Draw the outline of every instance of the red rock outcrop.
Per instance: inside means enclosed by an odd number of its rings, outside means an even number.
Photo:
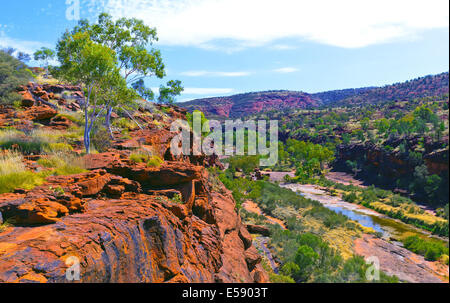
[[[107,174],[103,169],[72,176],[67,176],[49,177],[46,184],[35,188],[23,194],[23,193],[0,195],[0,211],[3,215],[4,219],[10,219],[14,224],[27,225],[33,225],[54,223],[60,221],[62,217],[71,214],[85,211],[85,202],[84,197],[97,195],[103,191],[111,196],[120,196],[124,191],[141,192],[140,185],[137,183],[127,179]]]
[[[170,142],[175,134],[170,131],[169,125],[171,121],[185,118],[186,110],[173,106],[154,105],[166,114],[162,117],[155,115],[150,119],[144,109],[139,109],[133,117],[143,125],[128,130],[131,139],[113,140],[109,152],[84,156],[85,168],[91,171],[77,175],[48,177],[45,183],[31,190],[17,189],[14,193],[0,194],[0,212],[2,220],[9,223],[6,228],[0,231],[0,282],[69,282],[66,278],[66,270],[73,264],[65,262],[75,256],[80,261],[80,282],[267,282],[268,278],[261,265],[261,258],[252,244],[252,238],[242,223],[232,196],[223,186],[218,193],[213,191],[205,167],[219,165],[217,157],[195,156],[175,156],[170,151]],[[57,115],[56,102],[67,109],[77,111],[82,103],[83,95],[80,88],[63,85],[38,85],[31,83],[19,89],[23,97],[22,110],[18,111],[8,106],[0,107],[0,127],[13,127],[23,130],[33,130],[35,120],[47,129],[65,130],[72,124],[68,119]],[[128,158],[136,150],[158,156],[166,161],[159,167],[149,167],[144,163],[134,163]],[[34,171],[43,168],[35,162],[43,155],[25,156],[24,163],[26,168]],[[156,126],[154,120],[160,121]]]
[[[168,163],[159,169],[147,169],[138,165],[126,168],[123,160],[110,154],[112,158],[110,172],[116,171],[130,176],[132,180],[108,173],[101,169],[78,175],[48,178],[47,183],[30,191],[21,191],[17,193],[0,195],[0,210],[5,220],[13,219],[15,225],[0,233],[0,282],[66,282],[66,270],[71,264],[64,263],[70,257],[76,257],[80,262],[81,282],[268,282],[267,276],[260,265],[261,259],[252,245],[252,240],[235,209],[235,203],[230,193],[225,189],[220,193],[209,191],[206,169],[181,162]],[[163,186],[190,190],[189,198],[182,202],[168,199],[175,190],[155,190],[142,193],[138,179],[145,186]],[[115,166],[118,161],[122,166]]]

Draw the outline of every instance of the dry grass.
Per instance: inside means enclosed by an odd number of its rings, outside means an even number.
[[[0,145],[2,142],[6,142],[11,140],[16,139],[19,137],[25,136],[25,134],[24,133],[17,130],[9,129],[5,129],[7,130],[0,130]]]
[[[13,173],[21,172],[25,171],[25,166],[23,162],[23,157],[20,153],[13,151],[6,151],[0,154],[0,175],[7,175]]]
[[[35,78],[35,82],[40,85],[47,84],[53,85],[60,84],[60,82],[59,80],[54,78],[51,76],[50,76],[47,78],[46,78],[44,73],[42,73],[36,76],[38,77]]]
[[[37,174],[27,170],[24,164],[22,155],[16,152],[7,151],[0,154],[0,194],[14,191],[16,189],[20,188],[27,189],[31,189],[43,183],[45,179],[45,175],[41,174]]]
[[[86,172],[85,164],[82,158],[77,156],[70,153],[60,151],[48,155],[44,158],[41,158],[38,162],[41,166],[52,169],[54,175],[68,175],[77,174],[81,173]]]

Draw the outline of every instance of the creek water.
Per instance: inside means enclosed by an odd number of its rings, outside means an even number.
[[[328,193],[314,185],[290,184],[280,184],[281,187],[290,189],[300,195],[306,198],[320,202],[322,205],[335,212],[346,216],[350,219],[360,223],[362,226],[371,228],[377,232],[381,233],[383,239],[399,239],[407,233],[409,235],[415,235],[435,238],[448,243],[448,239],[443,239],[439,237],[435,236],[428,232],[420,230],[397,220],[390,218],[375,211],[364,207],[360,205],[344,201],[338,197],[332,196]],[[403,246],[402,243],[395,241],[394,243],[399,246]]]
[[[325,195],[325,193],[320,190],[311,188],[306,186],[296,191],[297,194],[309,199],[318,201],[322,203],[322,205],[336,213],[343,215],[347,217],[351,220],[355,221],[362,225],[362,226],[371,228],[377,232],[383,234],[383,237],[388,237],[390,233],[387,228],[383,228],[383,226],[375,222],[374,218],[377,214],[369,210],[362,209],[358,209],[354,204],[347,202],[341,200],[337,198]]]
[[[356,211],[350,210],[343,207],[335,206],[324,206],[326,207],[331,210],[332,210],[337,213],[340,214],[347,216],[348,218],[361,224],[362,226],[371,228],[377,232],[379,232],[386,236],[390,233],[380,225],[376,223],[375,224],[373,217],[360,213]]]
[[[380,259],[381,269],[390,275],[394,275],[405,281],[412,282],[433,282],[448,281],[448,267],[438,262],[431,262],[427,261],[421,256],[409,251],[404,248],[402,243],[397,240],[407,235],[416,235],[429,238],[435,236],[394,219],[385,216],[370,209],[344,201],[338,197],[332,195],[314,185],[288,184],[282,184],[279,186],[290,189],[306,198],[320,202],[325,207],[335,212],[346,216],[350,219],[360,223],[363,226],[371,228],[382,234],[382,239],[369,238],[373,236],[363,235],[365,240],[357,239],[359,249],[357,253],[365,257],[376,256]],[[437,240],[449,243],[448,240],[442,239]]]

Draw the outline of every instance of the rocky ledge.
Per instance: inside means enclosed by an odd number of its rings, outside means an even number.
[[[261,265],[261,258],[252,244],[252,238],[235,210],[235,203],[230,193],[224,188],[212,192],[206,168],[183,162],[169,161],[159,168],[149,168],[128,162],[119,155],[109,153],[91,156],[98,159],[109,159],[102,168],[78,175],[48,178],[47,183],[30,191],[18,190],[14,193],[0,195],[0,210],[4,219],[15,223],[0,233],[0,282],[66,282],[66,270],[71,264],[65,264],[69,257],[76,257],[80,262],[81,282],[267,282],[268,278]],[[90,159],[92,163],[96,163],[95,159]]]

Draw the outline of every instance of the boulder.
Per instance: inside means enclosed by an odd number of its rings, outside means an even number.
[[[50,126],[55,129],[59,129],[61,130],[69,128],[72,124],[72,122],[67,118],[63,116],[56,116],[52,118],[49,125]]]
[[[31,107],[35,104],[35,100],[31,93],[27,90],[26,91],[20,92],[19,92],[22,96],[22,100],[21,102],[22,106],[27,107]]]
[[[45,120],[51,119],[57,115],[57,111],[54,109],[48,106],[43,105],[41,106],[33,106],[29,108],[24,111],[18,112],[15,114],[16,118],[21,119],[36,121]]]
[[[133,163],[128,160],[116,160],[109,165],[106,169],[109,173],[122,176],[131,180],[137,181],[144,186],[152,186],[156,187],[161,186],[170,186],[188,183],[189,182],[195,179],[200,179],[205,175],[205,170],[201,167],[186,163],[178,162],[165,162],[160,168],[147,167],[146,163]]]

